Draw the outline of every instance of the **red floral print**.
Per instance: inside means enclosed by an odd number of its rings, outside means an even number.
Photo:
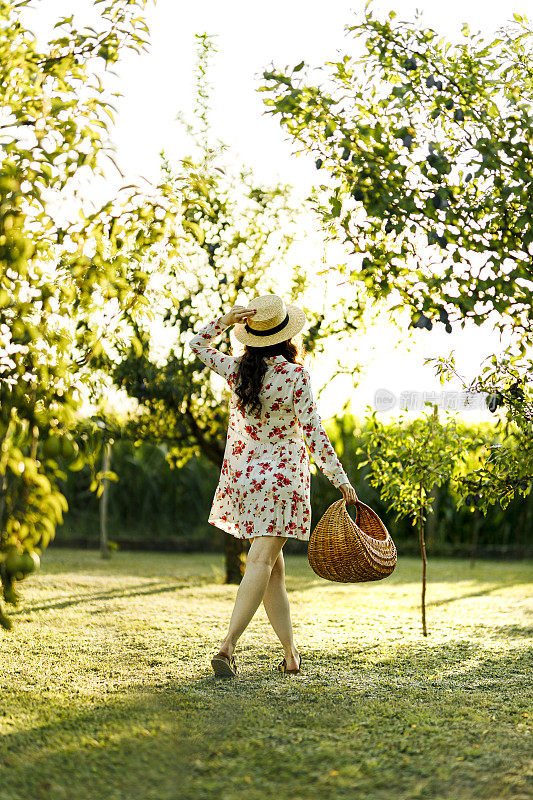
[[[312,393],[310,375],[306,368],[289,362],[281,355],[266,358],[267,370],[260,393],[261,411],[258,415],[241,414],[238,409],[234,389],[239,358],[223,354],[209,343],[227,328],[219,319],[210,322],[188,341],[190,348],[200,360],[226,380],[230,390],[230,414],[225,452],[219,480],[208,519],[209,523],[239,538],[272,535],[309,540],[311,523],[309,451],[319,467],[337,488],[348,479],[324,429]]]

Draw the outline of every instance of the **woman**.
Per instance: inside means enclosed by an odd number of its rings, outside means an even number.
[[[239,586],[227,634],[211,663],[216,675],[232,677],[237,671],[233,654],[238,640],[262,601],[269,620],[284,648],[285,656],[278,668],[282,673],[300,672],[301,656],[294,642],[287,592],[282,547],[289,537],[309,541],[311,524],[309,459],[306,444],[321,470],[342,493],[347,503],[355,503],[357,498],[324,429],[313,398],[309,373],[298,361],[298,349],[290,339],[302,330],[307,320],[303,311],[294,305],[286,305],[278,295],[264,295],[254,299],[247,308],[236,304],[230,312],[204,326],[189,342],[192,351],[209,367],[225,378],[231,390],[229,425],[223,463],[208,522],[235,536],[251,540],[244,576]],[[224,355],[209,344],[230,325],[235,325],[234,335],[245,347],[242,357]]]

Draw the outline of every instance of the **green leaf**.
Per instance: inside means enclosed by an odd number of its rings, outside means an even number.
[[[183,225],[184,228],[192,232],[194,236],[200,244],[203,244],[205,240],[205,235],[201,227],[195,222],[191,220],[184,220]]]

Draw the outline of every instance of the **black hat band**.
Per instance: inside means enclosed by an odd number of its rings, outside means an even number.
[[[250,328],[247,322],[245,324],[245,330],[249,333],[253,335],[260,336],[269,336],[276,333],[280,331],[288,325],[289,319],[289,314],[288,311],[285,319],[281,323],[274,327],[269,329],[260,331]]]

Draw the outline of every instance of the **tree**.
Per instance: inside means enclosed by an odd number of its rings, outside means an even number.
[[[92,175],[102,174],[112,156],[107,137],[114,114],[102,80],[106,65],[115,63],[124,49],[143,50],[148,30],[140,12],[146,0],[110,0],[99,14],[100,29],[76,29],[71,16],[56,23],[57,34],[41,49],[23,21],[24,2],[1,4],[0,83],[2,165],[0,181],[0,576],[4,601],[14,603],[18,598],[13,584],[37,567],[39,553],[48,546],[67,506],[59,486],[65,467],[79,468],[82,456],[72,434],[83,385],[88,383],[107,342],[117,336],[113,326],[98,326],[94,310],[112,306],[116,327],[133,321],[146,300],[143,295],[148,275],[138,267],[142,257],[161,242],[176,252],[184,233],[179,224],[183,198],[167,198],[165,185],[154,187],[150,195],[130,185],[94,212],[77,197],[74,179],[83,169],[88,193]],[[12,626],[0,602],[0,625]]]
[[[290,70],[265,71],[266,106],[328,178],[313,195],[329,234],[341,238],[352,253],[348,268],[350,281],[363,286],[374,300],[392,302],[390,315],[400,323],[405,310],[411,316],[410,327],[430,330],[441,323],[450,334],[453,322],[463,326],[468,319],[478,326],[490,319],[495,327],[510,334],[510,344],[503,359],[514,372],[512,385],[523,394],[531,377],[533,248],[531,184],[533,156],[530,109],[533,98],[532,33],[528,19],[515,13],[514,22],[489,41],[462,25],[463,41],[451,42],[415,22],[397,22],[392,11],[385,20],[375,19],[368,3],[361,23],[346,28],[360,43],[360,55],[348,55],[318,70],[327,77],[325,85],[315,85],[301,63]],[[492,468],[471,480],[488,480],[483,497],[495,499],[495,492],[508,499],[517,491],[531,491],[531,448],[520,446],[531,425],[523,404],[516,443],[491,462],[499,467],[498,481],[488,489]],[[495,371],[476,380],[477,391],[507,386],[508,371]],[[467,480],[463,488],[471,496]],[[513,409],[521,399],[515,395]]]
[[[499,356],[491,356],[480,375],[469,382],[458,373],[453,355],[448,358],[431,358],[426,360],[434,363],[442,381],[451,376],[457,377],[468,392],[485,394],[487,407],[496,417],[493,440],[484,442],[476,466],[458,480],[458,489],[464,504],[485,514],[490,505],[499,504],[501,508],[506,508],[511,500],[518,496],[526,497],[533,490],[533,443],[531,432],[533,417],[533,389],[530,382],[524,381],[524,376],[531,378],[530,365],[526,357],[520,360]],[[525,520],[526,508],[524,504],[522,520]]]
[[[324,88],[307,80],[303,62],[287,72],[274,69],[265,72],[266,106],[329,178],[316,198],[325,223],[352,249],[352,280],[362,282],[377,301],[395,292],[411,313],[414,327],[431,327],[431,316],[451,331],[451,321],[483,323],[490,312],[495,312],[495,326],[512,330],[519,353],[532,341],[531,306],[533,237],[531,187],[533,157],[530,112],[533,97],[532,32],[526,19],[514,14],[515,24],[489,42],[463,25],[463,41],[451,44],[431,29],[396,20],[392,11],[385,21],[376,20],[367,4],[363,21],[346,29],[362,43],[360,58],[348,55],[324,68],[328,81]]]
[[[377,419],[375,410],[369,418],[367,426],[363,433],[363,444],[360,450],[367,458],[361,465],[368,464],[370,470],[368,480],[375,487],[379,487],[382,499],[389,502],[389,510],[396,513],[395,520],[401,517],[410,517],[418,533],[422,563],[422,579],[421,610],[423,635],[427,636],[425,600],[427,563],[425,537],[425,528],[428,514],[431,510],[434,497],[433,489],[448,481],[454,472],[458,472],[458,464],[467,454],[472,443],[453,419],[443,426],[438,419],[436,405],[432,412],[405,425],[402,416],[397,423],[384,424]]]
[[[140,401],[139,412],[134,414],[126,428],[125,436],[168,442],[170,463],[178,467],[200,452],[220,469],[223,459],[228,418],[221,390],[221,381],[191,354],[186,342],[202,324],[227,312],[244,295],[249,298],[258,293],[285,293],[292,302],[305,300],[305,293],[313,280],[313,271],[296,264],[290,250],[298,234],[309,222],[310,211],[299,203],[288,185],[278,184],[267,186],[259,183],[248,168],[232,166],[225,157],[226,145],[212,142],[209,133],[209,112],[208,59],[214,49],[210,36],[198,35],[199,52],[197,70],[196,107],[194,124],[187,125],[194,152],[175,167],[163,156],[163,169],[167,183],[177,192],[186,173],[190,204],[184,211],[185,223],[197,238],[181,251],[178,259],[166,254],[156,256],[165,275],[145,292],[152,312],[136,330],[137,339],[142,343],[142,353],[129,346],[122,350],[120,363],[107,365],[114,382]],[[239,583],[243,574],[246,543],[228,534],[225,538],[226,582]],[[322,336],[334,335],[338,323],[317,310],[308,312],[311,324],[303,339],[304,350],[311,353]],[[155,319],[161,319],[173,344],[164,360],[153,355],[151,330]],[[228,354],[231,347],[229,331],[216,346]],[[345,335],[355,323],[349,316],[343,325]]]
[[[137,328],[137,337],[144,345],[140,355],[131,346],[124,351],[122,361],[112,369],[114,382],[140,401],[139,411],[129,420],[124,433],[135,440],[146,439],[167,443],[169,463],[178,468],[190,458],[201,453],[220,468],[223,460],[228,417],[220,382],[198,359],[192,357],[186,342],[199,327],[209,319],[220,316],[239,301],[241,292],[248,296],[269,291],[280,292],[276,272],[291,243],[290,225],[296,212],[291,207],[286,188],[259,186],[248,172],[221,174],[213,164],[202,169],[202,198],[207,205],[201,214],[189,215],[188,222],[202,232],[177,262],[164,260],[169,277],[164,282],[169,290],[148,289],[146,296],[151,299],[154,315]],[[227,582],[240,582],[244,567],[245,542],[228,535],[225,539]],[[161,319],[173,344],[165,361],[151,355],[150,330],[156,318]],[[231,352],[230,338],[227,333],[216,346],[226,353]],[[290,294],[292,299],[300,293],[296,281]]]

